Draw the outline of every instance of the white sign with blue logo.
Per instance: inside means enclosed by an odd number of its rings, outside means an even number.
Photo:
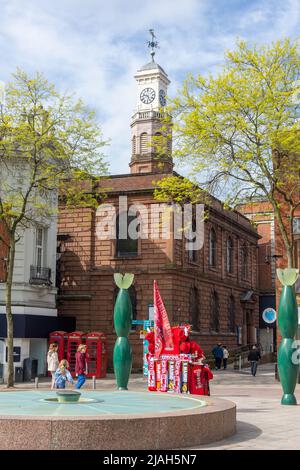
[[[277,313],[275,309],[271,308],[267,308],[263,311],[262,316],[263,320],[267,323],[270,324],[275,322],[277,317]]]

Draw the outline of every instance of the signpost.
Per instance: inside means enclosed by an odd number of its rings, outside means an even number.
[[[262,317],[265,322],[266,323],[271,324],[275,322],[277,317],[277,313],[275,309],[271,308],[267,308],[263,311],[262,316]]]
[[[154,326],[154,321],[149,319],[150,320],[133,320],[132,323],[134,325],[142,325],[143,328],[140,333],[140,339],[143,339],[143,374],[144,376],[148,376],[148,363],[146,359],[146,356],[148,352],[148,347],[149,343],[145,338],[146,332],[147,334],[147,329]]]

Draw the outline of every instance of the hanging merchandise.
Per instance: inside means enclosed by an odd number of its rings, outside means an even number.
[[[150,331],[145,335],[145,339],[148,343],[148,352],[146,355],[148,366],[148,387],[149,391],[155,391],[177,393],[188,393],[204,395],[209,395],[209,381],[214,377],[208,365],[204,364],[205,358],[204,353],[201,347],[194,341],[190,341],[189,336],[191,330],[191,326],[187,324],[175,326],[171,327],[168,318],[167,313],[160,295],[156,281],[154,281],[154,332]]]

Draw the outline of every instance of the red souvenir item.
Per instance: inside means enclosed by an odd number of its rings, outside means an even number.
[[[150,357],[148,354],[148,390],[151,391],[156,391],[156,385],[155,368],[155,364],[154,357]]]
[[[164,347],[171,350],[174,348],[173,341],[172,333],[167,313],[158,288],[156,281],[154,281],[154,325],[155,347],[155,356],[159,357]]]
[[[156,390],[159,391],[160,391],[161,387],[161,371],[162,373],[161,361],[155,361],[156,363]]]
[[[167,392],[168,388],[168,364],[167,360],[162,360],[161,363],[161,386],[160,391],[163,392]]]

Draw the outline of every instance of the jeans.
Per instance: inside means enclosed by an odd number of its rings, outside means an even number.
[[[220,369],[221,368],[222,358],[216,357],[215,358],[215,365],[216,369]]]
[[[251,372],[253,376],[255,376],[257,371],[257,361],[251,361]]]
[[[223,358],[223,364],[224,370],[227,369],[227,358]]]
[[[86,380],[86,378],[84,374],[80,374],[79,376],[78,374],[78,381],[77,379],[76,389],[80,389],[85,382]]]
[[[55,371],[51,371],[52,379],[51,385],[51,389],[55,388]]]
[[[57,384],[56,383],[56,388],[59,389],[65,389],[65,381],[62,382]]]

